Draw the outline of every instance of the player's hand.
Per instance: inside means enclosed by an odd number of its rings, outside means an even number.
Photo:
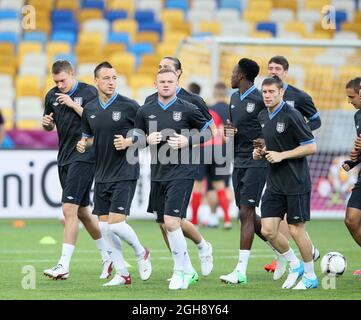
[[[87,137],[82,137],[82,139],[77,143],[76,148],[79,153],[84,153],[86,151],[87,147]]]
[[[125,138],[121,135],[114,135],[114,143],[115,149],[119,151],[119,150],[123,150],[127,148],[131,145],[132,141],[132,139],[130,138]]]
[[[355,149],[355,147],[350,153],[350,157],[351,161],[356,162],[357,162],[358,158],[360,154],[360,151]]]
[[[48,127],[52,127],[54,124],[53,113],[48,114],[50,115],[44,115],[42,119],[42,126]]]
[[[358,150],[361,150],[361,135],[357,137],[354,142],[354,148]]]
[[[150,134],[147,137],[147,143],[150,145],[155,145],[160,143],[162,139],[162,135],[161,132],[154,132]]]
[[[270,151],[265,151],[266,155],[265,156],[268,162],[273,163],[278,163],[282,161],[283,159],[282,152]]]
[[[258,147],[254,149],[252,155],[254,160],[259,160],[263,158],[266,154],[266,149],[264,148],[260,148]]]
[[[265,140],[261,138],[258,138],[252,141],[253,147],[254,148],[261,148],[261,149],[265,148]]]
[[[225,137],[234,137],[238,130],[233,125],[229,119],[227,119],[227,121],[225,125],[224,126],[224,133]]]
[[[350,167],[345,161],[342,165],[342,167],[346,172],[350,171],[351,168]]]
[[[167,141],[168,145],[173,149],[180,149],[185,147],[188,146],[189,143],[188,138],[182,135],[175,133],[174,132],[174,137],[170,137]]]
[[[74,108],[75,103],[71,98],[69,95],[61,93],[55,93],[56,97],[57,95],[56,101],[63,105],[65,105],[72,108],[73,106]]]

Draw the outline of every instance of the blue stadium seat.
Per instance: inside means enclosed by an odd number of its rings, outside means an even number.
[[[0,20],[5,19],[17,19],[19,18],[19,14],[16,10],[8,9],[1,9],[0,12]]]
[[[54,10],[51,15],[51,19],[53,24],[55,23],[68,22],[75,22],[76,20],[76,18],[74,12],[70,10]]]
[[[93,8],[97,9],[104,10],[105,6],[105,1],[101,0],[82,0],[81,7],[82,8]]]
[[[167,0],[165,6],[165,8],[172,9],[180,9],[186,12],[189,8],[189,5],[188,0]]]
[[[128,13],[126,11],[118,10],[113,10],[109,11],[106,11],[104,17],[107,20],[111,23],[115,20],[118,19],[127,19],[128,17]]]
[[[62,41],[70,43],[72,46],[76,43],[77,39],[77,36],[75,32],[65,31],[56,31],[52,33],[51,37],[51,41]]]
[[[152,22],[156,21],[154,19],[154,12],[150,10],[137,10],[136,12],[135,10],[134,19],[139,23]]]
[[[124,32],[120,32],[114,33],[115,32],[110,32],[108,35],[108,43],[122,43],[128,46],[130,41],[130,37],[128,33]]]
[[[47,36],[45,32],[37,31],[33,31],[35,32],[25,32],[23,37],[23,41],[31,41],[45,43],[47,40]]]
[[[79,24],[76,22],[63,22],[59,21],[61,22],[53,23],[52,27],[52,31],[62,31],[73,32],[77,34],[79,30]]]
[[[8,42],[12,43],[16,45],[18,42],[18,38],[16,33],[12,32],[0,32],[0,42]]]
[[[228,8],[235,9],[239,11],[241,11],[242,10],[241,3],[239,0],[221,0],[219,4],[219,7],[222,8]]]
[[[146,22],[147,23],[139,23],[138,26],[138,32],[145,31],[154,31],[158,33],[161,39],[162,37],[163,31],[163,27],[162,23],[158,22],[154,22],[150,23]]]
[[[342,23],[346,21],[347,21],[347,12],[343,10],[336,10],[335,18],[336,22],[336,30],[339,31],[340,31]]]
[[[136,59],[136,65],[140,65],[139,64],[141,60],[141,56],[144,54],[149,54],[154,52],[154,48],[152,44],[147,42],[142,42],[140,43],[135,43],[129,46],[127,51],[135,55]]]
[[[276,23],[270,22],[259,22],[256,27],[256,30],[259,31],[266,31],[271,32],[273,37],[276,37],[277,33],[277,27]]]

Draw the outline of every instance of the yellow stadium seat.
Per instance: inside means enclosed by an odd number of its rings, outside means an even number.
[[[118,74],[124,75],[128,79],[134,74],[135,66],[135,58],[132,54],[127,52],[123,52],[123,53],[112,55],[109,60],[109,61],[117,71]]]
[[[41,10],[49,12],[53,9],[53,3],[52,1],[34,0],[29,0],[27,4],[35,7],[36,11]]]
[[[40,97],[42,96],[41,91],[41,82],[39,78],[35,76],[31,76],[25,75],[27,76],[18,76],[15,81],[16,95],[16,97],[29,96],[36,96]]]
[[[93,45],[94,47],[98,46],[102,46],[106,39],[104,39],[104,35],[102,33],[90,32],[85,31],[81,31],[78,36],[78,45]]]
[[[183,10],[177,9],[165,9],[161,11],[161,20],[163,23],[172,22],[170,23],[179,22],[184,22],[185,19]]]
[[[117,19],[119,20],[114,20],[112,24],[112,28],[113,32],[128,32],[132,40],[134,39],[138,31],[138,24],[136,20],[130,19]]]
[[[50,19],[40,20],[37,19],[36,24],[36,31],[41,31],[49,35],[51,30],[51,24],[49,20]]]
[[[173,32],[167,31],[163,33],[163,42],[166,43],[170,43],[168,42],[175,43],[179,43],[188,36],[188,34],[180,32]]]
[[[164,32],[168,32],[181,33],[188,35],[187,36],[191,35],[192,31],[192,27],[190,23],[186,21],[182,22],[173,22],[169,21],[164,23]]]
[[[268,11],[248,10],[248,9],[244,11],[244,13],[243,17],[245,21],[250,22],[261,22],[268,21],[269,19],[269,9]]]
[[[10,66],[4,65],[0,65],[0,74],[5,74],[9,75],[13,77],[15,77],[16,71],[16,66]]]
[[[71,47],[69,43],[68,42],[54,41],[48,41],[46,47],[46,52],[48,56],[49,60],[52,60],[55,55],[60,54],[69,54],[71,51]]]
[[[88,44],[77,43],[74,51],[77,56],[82,55],[86,55],[97,54],[101,53],[101,49],[103,49],[99,46],[95,46],[92,44],[86,43]]]
[[[78,55],[77,58],[77,63],[79,64],[86,63],[90,63],[97,64],[104,60],[104,57],[102,53],[100,52],[95,53],[91,53],[87,52],[89,53],[83,53]]]
[[[129,87],[134,90],[137,90],[142,87],[149,87],[154,86],[154,75],[153,77],[148,75],[135,74],[134,76],[129,79]]]
[[[161,58],[157,55],[150,54],[146,54],[141,57],[141,62],[138,68],[138,73],[147,74],[153,76],[157,73],[158,69],[159,62]]]
[[[297,12],[298,8],[298,1],[296,0],[273,0],[273,8],[288,9],[292,10],[295,12]]]
[[[79,1],[69,0],[57,0],[55,6],[55,8],[59,10],[59,9],[64,10],[70,10],[75,11],[79,9],[80,5],[79,6]]]
[[[270,32],[264,31],[253,31],[251,32],[250,32],[249,36],[252,38],[272,38],[273,36],[274,35]]]
[[[135,42],[148,42],[153,44],[153,46],[156,46],[159,42],[159,35],[157,32],[149,31],[144,31],[137,33],[135,38]]]
[[[360,76],[360,67],[352,66],[346,65],[348,66],[343,66],[339,67],[338,72],[339,77],[343,77],[351,79],[352,78],[354,78]]]
[[[307,29],[305,23],[298,21],[293,21],[289,22],[286,22],[284,25],[284,31],[287,32],[297,32],[301,34],[304,38],[307,34]]]
[[[99,19],[103,18],[103,13],[100,9],[90,8],[88,9],[82,9],[78,11],[77,16],[79,23],[81,24],[87,20],[94,19]]]
[[[345,22],[341,24],[341,30],[344,31],[350,31],[357,32],[359,37],[361,37],[361,21],[359,22]]]
[[[221,26],[220,26],[219,22],[213,21],[201,21],[203,22],[199,22],[198,28],[199,32],[208,32],[214,35],[219,35],[221,30]]]
[[[329,38],[333,38],[335,31],[336,30],[330,29],[324,29],[321,24],[316,22],[314,25],[313,30],[313,32],[317,34],[317,33],[321,33],[328,34],[328,37],[325,39]]]
[[[107,2],[107,6],[108,10],[124,10],[128,12],[129,13],[133,13],[135,9],[135,1],[131,0],[108,0]]]
[[[17,120],[16,123],[16,127],[17,129],[26,130],[32,130],[39,129],[43,126],[41,126],[41,122],[36,120]]]
[[[125,44],[119,43],[106,43],[103,47],[102,52],[105,59],[109,59],[112,55],[118,54],[124,52],[126,49]]]
[[[49,72],[49,77],[48,75],[45,79],[45,87],[44,85],[45,94],[51,89],[55,86],[55,83],[52,77],[52,74],[51,76]]]
[[[306,34],[305,38],[314,39],[331,39],[334,37],[329,32],[315,31],[313,32],[309,32],[311,33]]]
[[[24,54],[31,53],[41,53],[43,48],[42,49],[42,44],[38,42],[27,41],[25,42],[20,42],[18,45],[18,56],[23,56]]]
[[[304,5],[304,9],[319,10],[321,10],[323,7],[331,4],[329,0],[305,0]]]
[[[171,56],[175,55],[178,45],[178,43],[166,43],[162,42],[164,43],[159,44],[157,48],[156,49],[156,53],[160,56]]]
[[[355,11],[354,14],[354,20],[352,20],[356,23],[361,23],[361,10],[357,10],[359,11]]]
[[[2,42],[0,44],[0,56],[4,56],[8,55],[11,56],[13,55],[15,51],[15,47],[12,43]]]
[[[247,10],[258,11],[269,11],[273,8],[273,4],[272,0],[257,0],[255,1],[249,1],[248,4]]]
[[[94,85],[94,78],[93,76],[83,75],[78,77],[79,81],[92,85]]]

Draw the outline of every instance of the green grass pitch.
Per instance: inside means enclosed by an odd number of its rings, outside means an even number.
[[[232,230],[228,231],[221,229],[200,229],[205,238],[213,244],[214,260],[214,269],[209,277],[200,276],[199,282],[187,290],[169,291],[166,279],[171,276],[173,263],[170,254],[166,248],[156,223],[152,221],[128,221],[135,230],[143,243],[150,249],[154,273],[148,281],[142,282],[138,275],[136,261],[132,250],[127,244],[123,245],[125,258],[131,266],[130,271],[133,282],[129,287],[102,287],[104,280],[98,279],[101,267],[100,256],[93,242],[84,229],[80,230],[77,247],[73,255],[69,279],[64,281],[54,281],[43,276],[42,270],[51,267],[57,263],[60,253],[63,226],[56,220],[27,220],[24,228],[13,229],[11,220],[0,220],[0,232],[1,236],[0,247],[0,299],[37,299],[41,300],[84,299],[120,299],[143,300],[153,299],[180,300],[186,299],[219,300],[268,299],[305,299],[309,300],[330,299],[361,299],[361,282],[352,274],[353,270],[361,268],[361,250],[352,239],[342,221],[312,221],[307,225],[310,236],[322,255],[330,251],[338,251],[344,254],[347,259],[348,267],[344,275],[336,279],[336,290],[322,288],[322,276],[320,272],[320,259],[316,264],[316,271],[319,277],[319,288],[305,291],[281,290],[282,281],[273,281],[272,276],[263,270],[263,265],[270,262],[273,256],[269,248],[256,237],[248,267],[248,285],[228,285],[220,282],[219,276],[231,272],[235,266],[238,258],[239,234],[239,225],[235,222]],[[35,289],[23,289],[22,284],[26,274],[21,272],[25,266],[32,266],[35,271]],[[188,240],[188,247],[193,264],[200,274],[200,269],[196,246]],[[50,236],[58,240],[56,245],[40,245],[39,240],[45,236]]]

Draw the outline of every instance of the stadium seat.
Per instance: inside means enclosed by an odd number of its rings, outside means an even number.
[[[268,21],[269,19],[269,15],[270,11],[258,11],[248,10],[248,9],[243,12],[243,19],[248,22],[252,22],[256,23],[259,22]]]
[[[16,100],[16,121],[25,119],[30,120],[30,119],[41,120],[38,122],[41,122],[42,115],[43,113],[42,102],[40,98],[38,97],[21,97]]]
[[[90,9],[99,9],[103,11],[105,7],[104,1],[94,0],[82,0],[81,3],[81,8],[83,9],[85,8]]]
[[[29,65],[36,66],[39,68],[46,68],[47,66],[48,58],[46,54],[42,52],[40,53],[30,53],[24,54],[21,60],[20,59],[20,64],[25,64]]]
[[[221,27],[221,35],[226,36],[239,36],[244,37],[249,36],[250,32],[254,31],[254,25],[255,24],[244,21],[232,21],[228,22],[224,22]]]
[[[110,24],[108,20],[104,19],[92,19],[85,21],[82,25],[82,31],[88,32],[92,32],[101,33],[103,36],[107,35],[110,30]]]
[[[106,60],[108,60],[111,56],[116,54],[118,53],[125,52],[126,48],[126,45],[122,43],[107,43],[103,46],[102,51],[103,55]]]
[[[46,52],[49,60],[53,59],[55,55],[60,54],[68,54],[71,52],[71,48],[70,44],[66,42],[56,41],[48,41],[46,45]]]
[[[22,30],[22,28],[21,24],[19,20],[11,19],[3,19],[5,20],[0,20],[0,32],[13,32],[18,35],[21,34]]]
[[[18,74],[19,76],[32,75],[36,76],[41,80],[41,84],[43,84],[43,79],[44,79],[46,74],[48,71],[47,67],[40,67],[36,65],[31,65],[23,64],[19,66]]]
[[[38,11],[43,11],[50,12],[53,8],[53,1],[34,0],[28,0],[28,5],[34,6],[37,12]]]
[[[217,4],[216,0],[204,0],[200,1],[192,1],[192,3],[191,8],[196,10],[197,11],[215,11],[217,8]]]
[[[88,45],[90,44],[96,47],[100,46],[101,47],[104,43],[107,40],[102,32],[87,31],[83,31],[78,34],[78,40],[77,45]]]
[[[71,22],[71,23],[76,21],[76,17],[75,13],[71,10],[69,10],[63,9],[59,10],[55,9],[57,10],[53,10],[51,14],[51,20],[54,25],[54,23],[63,22],[61,23],[67,22]]]
[[[135,41],[138,42],[147,42],[152,44],[154,48],[159,42],[159,34],[153,31],[145,31],[137,33]]]
[[[154,48],[152,44],[151,43],[143,42],[145,43],[138,42],[140,43],[135,43],[130,45],[128,48],[128,52],[129,52],[135,55],[136,59],[136,64],[137,66],[140,62],[141,56],[144,54],[149,54],[154,52]]]
[[[154,86],[154,76],[144,75],[136,75],[138,76],[131,77],[128,82],[131,89],[136,91],[143,87],[150,87]]]
[[[152,23],[140,23],[138,26],[138,32],[147,31],[154,31],[158,33],[160,37],[161,38],[162,38],[163,30],[163,24],[159,22],[154,22]]]
[[[201,10],[201,11],[191,9],[191,10],[188,11],[187,16],[188,21],[192,23],[197,23],[201,21],[214,21],[214,19],[215,13],[212,11],[205,11]]]
[[[126,52],[118,54],[118,53],[110,57],[109,61],[117,71],[118,74],[125,76],[127,80],[131,78],[134,74],[136,59],[134,55],[130,53]]]
[[[137,8],[140,10],[146,10],[148,9],[153,10],[153,11],[157,17],[158,19],[159,17],[159,13],[164,10],[168,10],[167,9],[163,9],[163,4],[162,0],[139,0],[137,4]]]
[[[111,23],[113,23],[114,20],[121,19],[127,19],[128,17],[128,12],[123,10],[109,10],[104,13],[104,18],[110,22]]]
[[[329,5],[330,3],[330,1],[328,0],[304,0],[304,8],[307,9],[312,9],[321,11],[321,9],[325,6]]]
[[[199,32],[211,33],[213,35],[219,35],[221,31],[221,27],[219,22],[215,21],[202,21],[198,23],[197,30]]]
[[[51,41],[60,41],[69,43],[72,47],[76,42],[77,38],[77,36],[75,32],[65,31],[56,31],[52,33],[51,37]]]
[[[283,9],[278,8],[274,9],[271,9],[269,17],[270,21],[275,22],[286,22],[293,21],[295,20],[295,16],[293,11],[289,9]]]
[[[110,43],[118,43],[128,46],[131,41],[130,36],[130,34],[126,32],[112,32],[108,34],[108,38],[107,42]]]
[[[13,55],[15,51],[15,47],[14,44],[6,42],[1,42],[0,45],[0,54],[1,56],[8,55]]]
[[[222,8],[220,9],[215,11],[214,19],[217,21],[222,23],[229,22],[233,21],[236,22],[240,19],[240,13],[237,11],[233,9],[226,8]]]
[[[283,31],[290,32],[297,32],[303,36],[304,37],[306,37],[308,31],[305,23],[298,21],[290,21],[292,22],[288,22],[284,23],[283,27]]]
[[[11,9],[0,9],[0,20],[5,20],[3,19],[10,20],[18,20],[20,16],[19,15],[19,11]]]
[[[47,40],[47,35],[45,32],[37,31],[32,31],[30,32],[25,32],[23,36],[23,41],[37,41],[43,43],[45,43]]]
[[[116,19],[118,20],[114,20],[112,24],[112,31],[115,33],[123,32],[129,33],[131,41],[135,38],[135,36],[138,31],[138,22],[132,19]]]
[[[276,37],[277,35],[277,27],[276,23],[272,22],[259,22],[256,26],[256,30],[259,31],[266,31],[271,33],[273,37]]]
[[[70,10],[75,11],[79,9],[80,8],[80,4],[79,1],[69,0],[57,0],[55,4],[55,9],[59,10]]]
[[[180,9],[186,12],[189,8],[188,0],[166,0],[165,2],[165,6],[163,7],[170,9]]]
[[[249,1],[248,3],[247,10],[258,11],[269,11],[273,8],[273,4],[272,0],[259,0],[257,1]]]
[[[19,56],[21,56],[28,53],[39,53],[43,51],[43,44],[36,42],[27,41],[25,42],[20,42],[18,46],[18,50],[17,51]]]
[[[24,6],[24,0],[4,0],[0,1],[0,9],[10,9],[14,10],[18,12],[20,12],[22,7]]]
[[[192,27],[190,23],[188,22],[182,22],[178,21],[174,22],[168,22],[164,23],[163,40],[166,33],[172,33],[177,34],[181,33],[184,35],[188,36],[190,35],[192,31]]]
[[[27,75],[28,76],[18,76],[15,81],[16,95],[18,97],[30,96],[34,96],[41,97],[42,93],[41,92],[41,82],[39,78],[35,76],[31,76]]]
[[[12,32],[0,32],[0,42],[7,42],[11,43],[15,45],[18,43],[18,37],[16,33]]]
[[[297,15],[298,21],[301,21],[307,23],[316,23],[321,21],[321,12],[317,10],[304,9],[300,9],[299,11],[298,9]]]
[[[59,60],[66,60],[70,62],[73,66],[76,66],[77,64],[77,59],[75,55],[71,53],[67,54],[63,54],[59,53],[61,54],[56,54],[53,60],[48,60],[49,70],[54,61]]]
[[[273,0],[273,8],[276,9],[280,8],[281,9],[287,9],[291,10],[295,13],[300,9],[298,5],[300,3],[301,7],[302,5],[303,0],[302,1],[294,0]]]
[[[123,1],[115,0],[108,0],[107,5],[107,9],[110,10],[124,10],[128,12],[128,16],[134,12],[135,8],[135,2],[132,0],[121,0]]]
[[[102,19],[103,17],[103,11],[99,9],[94,8],[91,8],[87,9],[83,9],[78,11],[77,16],[78,21],[82,24],[83,23],[88,20],[95,19]]]
[[[134,14],[134,19],[139,23],[137,24],[146,22],[147,23],[151,23],[155,21],[155,19],[154,12],[151,10],[136,10]]]
[[[163,9],[161,13],[161,21],[165,24],[169,22],[171,23],[178,22],[184,22],[185,18],[184,12],[182,10],[178,9]]]
[[[79,77],[82,76],[90,76],[92,77],[94,73],[94,71],[97,65],[96,63],[82,63],[78,65],[77,70],[77,74]]]

